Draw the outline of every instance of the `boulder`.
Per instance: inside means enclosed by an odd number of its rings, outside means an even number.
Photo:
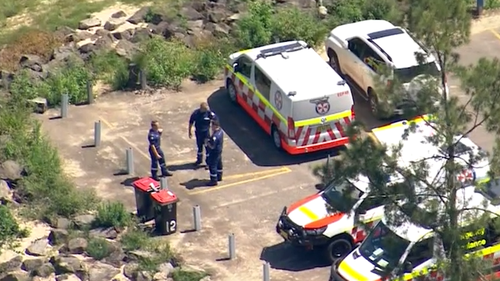
[[[172,271],[173,271],[175,267],[169,262],[165,263],[163,263],[158,266],[157,271],[159,272],[166,273],[168,277],[169,276],[170,276]]]
[[[98,50],[107,50],[111,49],[113,44],[116,39],[110,34],[109,34],[106,36],[100,37],[100,38],[96,40],[94,44],[97,51]]]
[[[131,39],[130,37],[130,42],[135,43],[139,43],[147,40],[151,38],[151,35],[149,30],[144,28],[140,28],[135,30],[134,34]]]
[[[205,29],[206,30],[213,34],[216,37],[220,38],[227,37],[229,34],[231,30],[231,27],[226,24],[222,23],[212,23],[210,22],[206,24]]]
[[[84,229],[90,227],[94,220],[95,220],[95,216],[90,214],[85,214],[87,215],[82,215],[76,216],[73,220],[74,223],[77,228]]]
[[[109,280],[113,279],[114,276],[120,273],[120,269],[113,267],[113,266],[102,263],[96,263],[90,268],[88,276],[88,281],[96,281]]]
[[[130,40],[132,37],[134,33],[134,30],[130,29],[128,29],[120,32],[116,32],[112,33],[113,37],[118,40]]]
[[[64,274],[56,276],[56,281],[81,281],[81,280],[77,275],[73,274]]]
[[[192,7],[188,7],[181,8],[180,15],[188,21],[204,20],[205,18],[202,14]]]
[[[103,262],[112,265],[116,267],[120,267],[123,263],[124,259],[125,261],[126,256],[123,250],[118,243],[113,243],[109,245],[112,249],[110,255],[103,260]]]
[[[33,271],[45,264],[46,260],[47,259],[41,258],[35,258],[33,259],[27,259],[22,262],[21,268],[26,271],[29,272]]]
[[[93,27],[97,27],[102,25],[101,20],[97,18],[87,18],[89,19],[85,19],[79,22],[78,27],[78,29],[84,30],[89,29]]]
[[[132,261],[136,261],[140,260],[149,259],[155,256],[150,252],[141,250],[136,250],[134,251],[130,251],[128,254],[128,259]]]
[[[72,28],[65,26],[59,26],[61,27],[57,27],[54,33],[55,36],[61,38],[65,38],[69,35],[75,33],[75,29],[74,31]]]
[[[62,244],[66,242],[69,236],[69,232],[67,230],[63,229],[52,229],[50,233],[49,232],[48,240],[51,245],[55,245]]]
[[[19,65],[20,67],[30,69],[37,72],[42,72],[43,68],[42,67],[43,63],[41,58],[39,56],[35,55],[24,55],[20,58]]]
[[[142,8],[129,18],[128,17],[127,21],[133,24],[138,24],[144,22],[147,14],[150,13],[150,7],[142,7]]]
[[[118,11],[112,14],[111,17],[112,18],[122,18],[127,16],[127,15],[124,11],[120,10],[121,11]]]
[[[151,281],[153,280],[153,276],[152,278],[151,274],[146,271],[139,271],[136,276],[135,279],[137,281]]]
[[[68,241],[67,247],[70,254],[83,254],[87,248],[88,244],[88,242],[85,238],[77,237],[79,238],[74,238]]]
[[[132,57],[136,52],[138,49],[134,44],[129,41],[125,40],[119,40],[118,44],[115,47],[116,53],[121,56],[128,58],[132,58]],[[117,234],[115,230],[113,234],[111,231],[108,235],[114,238],[111,238],[105,237],[109,239],[113,239],[117,237]]]
[[[72,224],[70,220],[66,218],[58,217],[50,222],[51,227],[58,229],[68,229],[71,225]]]
[[[175,29],[170,23],[166,22],[161,22],[157,25],[153,26],[152,31],[153,34],[161,35],[167,40],[171,38]]]
[[[127,263],[123,268],[123,272],[124,276],[130,279],[134,279],[138,270],[138,264],[136,263]]]
[[[0,265],[0,273],[3,273],[17,270],[21,266],[23,258],[19,255],[16,256],[4,262],[1,262]]]
[[[8,180],[12,180],[14,181],[20,179],[22,176],[23,169],[19,163],[15,161],[11,160],[7,160],[0,165],[0,179]]]
[[[12,197],[13,193],[10,188],[8,183],[4,180],[1,180],[0,178],[0,201],[12,201]]]
[[[56,257],[52,257],[50,261],[54,267],[56,275],[65,274],[76,274],[79,278],[83,279],[87,274],[87,267],[77,258],[73,256],[60,256]]]
[[[225,12],[221,11],[210,11],[208,14],[208,20],[213,23],[218,23],[223,21],[226,17],[226,16]]]
[[[46,255],[49,249],[49,247],[47,239],[43,238],[41,239],[36,240],[27,248],[26,249],[26,254],[34,256],[42,256]]]
[[[99,227],[99,228],[92,229],[89,233],[89,235],[96,237],[110,239],[116,239],[118,235],[118,233],[114,227],[110,227],[106,228]],[[118,46],[120,43],[119,41],[116,48],[118,48]]]
[[[204,21],[202,20],[195,20],[193,21],[189,21],[187,24],[188,31],[191,30],[191,31],[198,30],[202,29],[204,25]]]
[[[93,52],[96,48],[95,44],[93,43],[88,43],[83,45],[78,49],[81,53],[86,54]]]
[[[66,42],[78,42],[86,40],[92,38],[93,34],[91,32],[85,31],[81,31],[79,32],[73,33],[66,36],[65,39]]]
[[[55,272],[55,270],[52,264],[48,263],[45,263],[34,271],[34,275],[36,276],[43,277],[45,278],[50,276],[51,274]]]
[[[62,46],[54,49],[54,50],[51,57],[51,64],[53,60],[55,63],[62,62],[68,60],[68,59],[77,57],[75,53],[76,53],[76,49],[72,46]]]
[[[11,272],[0,278],[0,281],[30,281],[31,279],[29,276],[29,274],[23,271],[14,271],[16,272]]]
[[[211,276],[206,276],[201,279],[198,281],[211,281],[211,279],[212,281]]]
[[[117,18],[111,18],[105,23],[104,28],[105,30],[112,31],[116,30],[118,27],[125,23],[125,20]]]
[[[109,36],[110,32],[108,30],[102,29],[98,29],[95,34],[96,36],[101,37],[105,36]]]
[[[156,281],[168,281],[169,277],[168,279],[168,274],[162,272],[158,272],[153,275],[153,280]]]

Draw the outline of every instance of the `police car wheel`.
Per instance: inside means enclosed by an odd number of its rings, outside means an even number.
[[[226,83],[228,84],[226,86],[230,100],[235,103],[237,102],[237,96],[236,98],[237,93],[232,81],[230,80],[229,79]]]
[[[272,127],[271,134],[273,141],[274,145],[277,149],[281,149],[281,137],[279,133],[279,132],[274,125]]]
[[[379,117],[378,106],[378,101],[376,96],[374,92],[370,90],[369,90],[368,94],[369,98],[370,109],[373,115],[378,118]]]
[[[326,250],[326,252],[327,258],[329,262],[333,263],[339,259],[340,259],[347,255],[352,249],[352,244],[348,240],[339,238],[341,239],[336,239],[329,244]]]

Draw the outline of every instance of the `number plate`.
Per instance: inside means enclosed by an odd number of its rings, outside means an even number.
[[[322,132],[326,132],[327,130],[330,126],[331,125],[327,124],[325,125],[321,125],[317,126],[317,130],[321,131]]]
[[[288,232],[287,234],[284,230],[280,230],[280,234],[283,238],[288,240]]]

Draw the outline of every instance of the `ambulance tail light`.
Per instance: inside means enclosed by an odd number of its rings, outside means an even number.
[[[293,118],[289,117],[288,118],[287,122],[288,124],[288,138],[291,139],[295,139],[295,126]]]
[[[355,120],[355,116],[354,105],[352,105],[351,108],[351,120]]]

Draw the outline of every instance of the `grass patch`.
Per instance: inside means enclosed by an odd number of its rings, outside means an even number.
[[[6,27],[6,21],[8,18],[22,14],[25,10],[32,7],[36,7],[39,1],[35,0],[4,0],[0,1],[0,27]]]
[[[142,249],[146,247],[150,238],[150,236],[145,232],[139,229],[135,228],[131,228],[126,231],[121,238],[120,241],[124,250],[126,251],[130,251]]]
[[[117,227],[122,228],[129,225],[132,221],[131,216],[122,203],[118,202],[107,202],[101,204],[97,209],[97,214],[94,222],[94,226],[99,227]]]
[[[89,64],[89,66],[96,77],[100,79],[105,83],[112,86],[113,90],[120,90],[124,89],[127,85],[129,77],[128,65],[129,63],[126,59],[118,55],[113,51],[108,51],[99,53],[91,57]]]
[[[182,268],[178,270],[173,271],[172,278],[174,281],[199,281],[203,278],[209,275],[203,272],[190,271],[182,270]]]
[[[19,225],[10,210],[8,206],[0,205],[0,254],[3,246],[9,246],[14,245],[17,239],[28,237],[29,233],[28,229],[22,228]]]
[[[113,251],[113,247],[107,240],[100,238],[93,238],[89,240],[88,245],[86,251],[88,255],[96,260],[101,260],[105,258],[110,256]]]

